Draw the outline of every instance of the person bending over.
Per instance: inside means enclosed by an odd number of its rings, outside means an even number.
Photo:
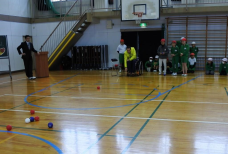
[[[126,51],[124,53],[124,60],[125,70],[127,73],[127,75],[132,76],[136,75],[135,74],[135,69],[136,55],[136,51],[134,47],[132,47],[128,46]]]
[[[227,58],[223,58],[222,61],[221,65],[220,63],[219,71],[220,75],[227,75],[228,69]]]
[[[213,59],[212,58],[208,58],[208,60],[206,64],[206,75],[214,75],[215,68],[215,64],[213,63]]]
[[[149,62],[148,60],[145,64],[145,67],[147,71],[147,72],[151,72],[151,70],[153,67],[154,66],[153,57],[149,57]]]

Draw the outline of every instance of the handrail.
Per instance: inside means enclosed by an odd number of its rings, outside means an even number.
[[[78,1],[82,1],[80,0],[75,1],[74,3],[64,16],[62,19],[52,32],[49,36],[45,41],[43,44],[43,45],[42,44],[40,50],[42,51],[43,46],[45,45],[49,39],[53,34],[59,26],[65,19],[65,18],[76,4]]]

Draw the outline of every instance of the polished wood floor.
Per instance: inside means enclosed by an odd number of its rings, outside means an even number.
[[[228,154],[228,77],[216,75],[214,76],[206,76],[201,71],[186,77],[178,76],[160,76],[155,73],[145,73],[140,77],[111,76],[110,71],[57,71],[55,72],[50,72],[50,78],[40,78],[36,80],[27,80],[23,72],[13,74],[13,79],[12,83],[7,75],[0,75],[0,154],[7,154],[18,153],[25,154],[53,154],[57,153],[72,154]],[[23,121],[31,116],[29,111],[32,109],[36,111],[34,116],[40,116],[40,121],[34,122],[27,124]],[[6,125],[13,125],[12,132],[6,132]],[[55,126],[51,129],[46,125],[51,121]],[[96,87],[101,86],[100,91]]]

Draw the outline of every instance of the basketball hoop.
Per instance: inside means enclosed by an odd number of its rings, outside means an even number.
[[[142,17],[143,13],[144,12],[135,12],[132,14],[137,15],[138,15],[138,19],[136,19],[136,24],[140,24],[141,22]]]

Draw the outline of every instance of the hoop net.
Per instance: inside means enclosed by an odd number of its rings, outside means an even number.
[[[133,14],[138,16],[138,19],[136,19],[136,24],[140,24],[142,19],[143,12],[134,12]]]

